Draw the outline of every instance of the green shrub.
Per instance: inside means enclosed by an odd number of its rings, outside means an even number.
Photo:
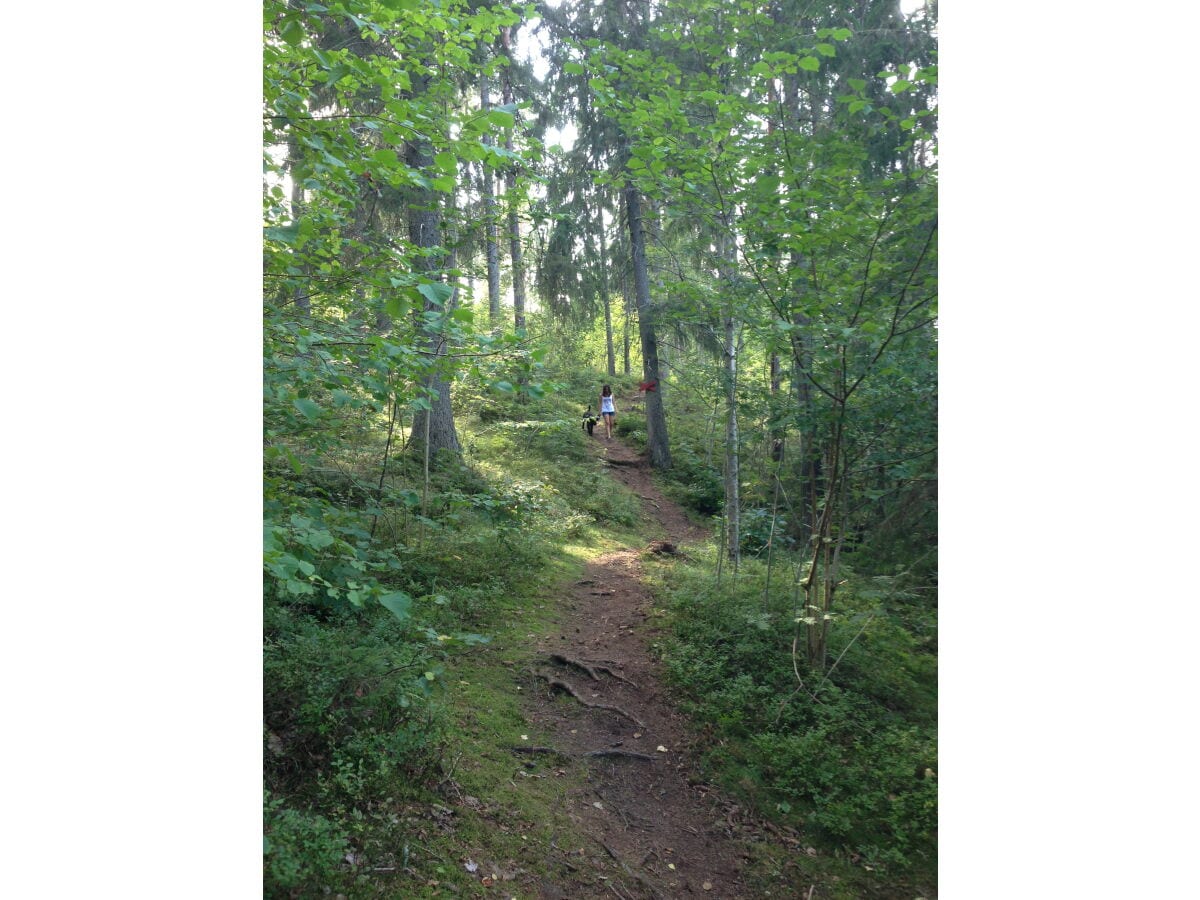
[[[264,674],[265,777],[270,788],[316,799],[320,779],[336,756],[344,761],[360,752],[365,758],[385,747],[382,761],[390,769],[421,773],[436,761],[439,727],[430,703],[434,686],[425,673],[435,673],[436,664],[425,636],[401,625],[382,608],[367,620],[346,615],[324,623],[296,610],[269,603],[265,611]],[[373,768],[379,760],[370,757],[367,764]]]
[[[706,465],[695,452],[685,445],[672,450],[672,468],[666,472],[665,492],[676,502],[704,516],[716,515],[722,511],[724,503],[724,485],[719,471]]]
[[[895,594],[852,576],[842,590],[839,612],[830,640],[830,662],[842,657],[827,677],[809,672],[803,658],[796,661],[806,688],[798,691],[791,654],[792,620],[787,605],[764,606],[765,565],[747,559],[736,580],[726,578],[717,589],[710,559],[695,565],[673,564],[668,594],[672,632],[663,649],[665,667],[686,711],[710,730],[715,748],[705,758],[719,778],[765,812],[800,826],[832,848],[853,852],[874,865],[899,871],[931,866],[936,856],[936,662],[887,610],[883,600]]]
[[[289,808],[267,791],[264,800],[264,897],[296,898],[298,889],[305,888],[304,896],[320,896],[324,887],[338,876],[338,869],[348,848],[348,842],[337,826],[321,815]]]

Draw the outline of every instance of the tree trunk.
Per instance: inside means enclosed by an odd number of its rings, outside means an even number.
[[[772,350],[769,355],[769,374],[772,417],[777,416],[781,404],[782,384],[782,368],[780,356],[777,351]],[[782,463],[784,455],[785,430],[775,425],[771,431],[771,458],[776,463]]]
[[[510,159],[506,175],[506,197],[507,203],[514,305],[514,324],[517,331],[522,331],[526,328],[525,305],[526,301],[518,205],[516,168]],[[511,29],[506,27],[503,31],[504,46],[510,62],[509,66],[505,67],[503,78],[503,102],[507,105],[513,103],[511,72],[513,61],[510,44]],[[508,152],[513,152],[512,128],[506,134],[504,147]]]
[[[735,321],[731,314],[724,319],[725,343],[726,419],[725,440],[725,514],[727,522],[728,554],[732,570],[737,573],[740,563],[740,470],[737,383],[738,334]]]
[[[655,384],[657,389],[646,392],[647,443],[652,468],[670,469],[671,461],[665,413],[663,406],[657,342],[651,305],[640,199],[636,187],[627,179],[625,189],[632,264],[643,360],[643,377],[646,382]]]
[[[450,384],[439,370],[439,363],[448,351],[442,326],[422,326],[423,343],[431,369],[421,382],[429,395],[430,409],[419,409],[414,417],[412,432],[413,443],[434,458],[440,450],[448,450],[457,456],[461,454],[451,407]],[[415,246],[425,249],[438,248],[441,244],[438,202],[433,190],[416,188],[408,209],[409,238]],[[410,141],[406,153],[406,162],[413,170],[426,171],[432,167],[432,148],[426,139]],[[415,265],[424,269],[432,280],[439,280],[441,260],[439,255],[423,255],[416,258]],[[439,322],[450,312],[451,300],[446,301],[443,308],[426,297],[422,312],[439,312]]]
[[[619,218],[617,231],[621,262],[621,290],[623,302],[623,327],[622,340],[623,362],[623,373],[627,376],[631,374],[631,323],[633,319],[633,302],[629,276],[629,254],[625,245],[625,237],[619,226],[620,221],[628,221],[628,213],[625,200],[625,192],[621,191],[619,196],[618,211]]]
[[[605,329],[607,372],[611,378],[616,375],[613,336],[611,301],[608,282],[608,265],[603,214],[597,217],[598,225],[597,232],[599,245],[600,277],[599,285],[604,314]]]
[[[732,569],[736,574],[740,565],[740,464],[737,387],[739,343],[740,339],[738,326],[733,314],[737,271],[736,240],[732,213],[727,210],[721,216],[722,229],[718,240],[721,276],[725,285],[727,309],[724,319],[725,401],[726,410],[724,483],[727,550]]]
[[[289,141],[289,173],[291,182],[290,203],[290,214],[293,225],[298,224],[303,212],[303,203],[304,191],[300,180],[297,176],[297,169],[300,159],[300,151],[298,142],[293,139]],[[297,310],[303,315],[308,316],[311,310],[310,301],[306,292],[307,288],[301,283],[296,286],[293,293],[293,302]],[[302,267],[307,271],[307,266]]]
[[[501,329],[500,271],[499,256],[499,234],[494,174],[490,166],[485,162],[481,164],[482,176],[482,189],[486,226],[486,248],[490,326],[494,334]],[[485,114],[490,108],[489,82],[486,76],[482,76],[480,85],[481,105]],[[482,142],[491,145],[490,137],[485,135]]]

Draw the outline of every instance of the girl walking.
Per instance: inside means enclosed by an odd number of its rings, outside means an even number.
[[[615,409],[611,387],[607,384],[603,385],[600,397],[600,410],[604,422],[606,433],[606,438],[611,440],[613,426],[615,422]]]

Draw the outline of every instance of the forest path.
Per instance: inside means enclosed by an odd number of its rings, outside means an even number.
[[[541,883],[541,897],[553,900],[595,898],[750,897],[740,875],[748,856],[741,835],[756,836],[761,833],[737,806],[696,776],[697,752],[686,722],[665,694],[659,664],[649,648],[659,633],[650,616],[651,596],[641,577],[643,554],[679,552],[686,543],[705,539],[708,533],[690,523],[681,509],[654,487],[647,462],[598,426],[592,440],[598,455],[610,463],[610,473],[641,498],[646,529],[657,538],[646,548],[611,552],[593,561],[560,602],[559,631],[539,641],[526,716],[552,746],[529,751],[527,765],[558,767],[567,764],[550,750],[571,754],[587,766],[586,782],[564,795],[559,813],[596,844],[567,851],[575,873],[570,883]]]

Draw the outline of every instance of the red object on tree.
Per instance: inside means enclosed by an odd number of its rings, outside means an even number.
[[[650,382],[643,382],[639,383],[639,392],[650,392],[655,390],[658,381],[652,381]]]

